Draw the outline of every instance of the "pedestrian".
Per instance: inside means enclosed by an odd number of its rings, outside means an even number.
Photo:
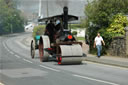
[[[97,50],[97,55],[99,59],[101,55],[102,45],[102,43],[105,47],[105,43],[103,39],[100,35],[100,33],[97,33],[97,36],[95,37],[94,44],[94,49],[96,46]]]

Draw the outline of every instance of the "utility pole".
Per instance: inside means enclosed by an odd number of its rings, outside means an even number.
[[[12,22],[11,24],[11,35],[13,33]]]
[[[39,11],[38,16],[41,17],[41,11],[42,3],[41,5],[42,0],[39,0]]]
[[[47,17],[49,17],[49,13],[48,8],[49,7],[48,4],[48,0],[47,1]]]
[[[11,28],[10,26],[11,29],[10,30],[12,35],[13,31],[13,22],[11,20]],[[12,16],[16,17],[18,15],[15,14]]]

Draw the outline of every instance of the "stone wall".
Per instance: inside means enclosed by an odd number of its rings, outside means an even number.
[[[126,57],[128,58],[128,26],[126,27],[125,28],[125,36],[119,37],[117,37],[113,38],[112,42],[108,50],[108,54],[115,56]],[[128,19],[128,15],[126,15],[127,17],[127,21]]]
[[[125,32],[125,38],[126,50],[126,56],[128,56],[128,27],[126,27],[125,30],[126,34]]]
[[[128,57],[128,27],[126,27],[125,30],[125,36],[119,37],[117,37],[113,38],[113,39],[110,46],[108,50],[108,54],[114,56],[127,57]]]
[[[117,37],[113,38],[113,39],[110,46],[109,45],[108,53],[109,55],[116,56],[126,57],[126,45],[125,40],[126,42],[125,37],[126,36],[121,36],[123,37]]]

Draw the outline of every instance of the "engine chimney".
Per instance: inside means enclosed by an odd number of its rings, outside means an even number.
[[[68,29],[68,7],[65,6],[63,9],[64,14],[63,18],[64,22],[64,29]]]

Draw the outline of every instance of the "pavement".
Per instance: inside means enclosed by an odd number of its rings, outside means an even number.
[[[82,41],[83,43],[83,47],[82,45],[83,49],[83,53],[85,53],[87,55],[85,60],[84,61],[94,62],[97,63],[110,65],[122,67],[128,68],[128,58],[121,57],[115,56],[106,56],[108,55],[102,56],[99,58],[95,55],[90,54],[88,53],[89,49],[89,46]],[[21,40],[22,43],[27,46],[30,47],[31,39],[32,41],[32,36],[29,36]]]
[[[102,56],[99,58],[98,59],[97,55],[93,55],[88,53],[89,49],[89,46],[87,45],[83,42],[83,50],[84,52],[87,56],[85,60],[86,61],[88,61],[98,63],[110,65],[122,67],[128,68],[128,58],[124,57],[114,56],[108,55],[110,56],[104,55],[106,56]]]

